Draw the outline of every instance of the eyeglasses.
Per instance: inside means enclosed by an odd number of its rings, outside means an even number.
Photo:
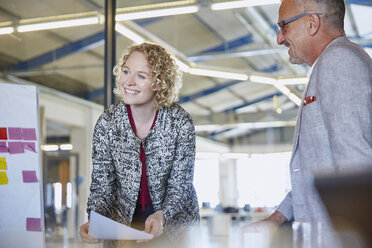
[[[283,31],[284,26],[289,23],[294,21],[304,16],[315,13],[315,14],[322,15],[323,13],[324,12],[316,11],[309,11],[304,13],[303,13],[287,19],[279,22],[277,24],[279,31]]]

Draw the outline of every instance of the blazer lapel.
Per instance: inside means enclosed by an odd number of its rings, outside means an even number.
[[[295,152],[297,148],[299,136],[300,126],[301,128],[302,111],[304,102],[304,98],[306,97],[308,90],[311,84],[311,78],[313,77],[310,77],[309,82],[307,86],[303,96],[301,100],[301,104],[298,113],[296,124],[294,135],[293,144],[292,153],[292,157]]]

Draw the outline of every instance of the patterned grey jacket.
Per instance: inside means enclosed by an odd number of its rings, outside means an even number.
[[[154,126],[145,139],[142,140],[146,158],[146,168],[147,180],[151,199],[155,211],[161,210],[164,215],[166,224],[175,225],[197,221],[199,217],[199,210],[196,193],[193,184],[193,176],[195,156],[195,132],[191,117],[184,109],[175,103],[172,107],[160,109]],[[131,223],[137,202],[140,185],[142,166],[140,159],[140,150],[141,140],[136,136],[131,127],[125,103],[121,101],[113,105],[109,106],[99,118],[96,124],[93,137],[93,151],[92,155],[93,163],[92,179],[87,210],[88,214],[93,210],[105,216],[113,218],[117,221],[127,225]]]

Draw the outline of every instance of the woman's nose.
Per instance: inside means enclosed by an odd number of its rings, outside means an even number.
[[[134,78],[134,76],[130,75],[126,75],[128,76],[124,77],[124,84],[132,86],[136,84]]]

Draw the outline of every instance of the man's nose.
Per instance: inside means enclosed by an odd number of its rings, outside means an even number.
[[[277,43],[278,45],[282,45],[284,41],[284,37],[283,36],[282,31],[279,30],[278,34],[277,35]]]

